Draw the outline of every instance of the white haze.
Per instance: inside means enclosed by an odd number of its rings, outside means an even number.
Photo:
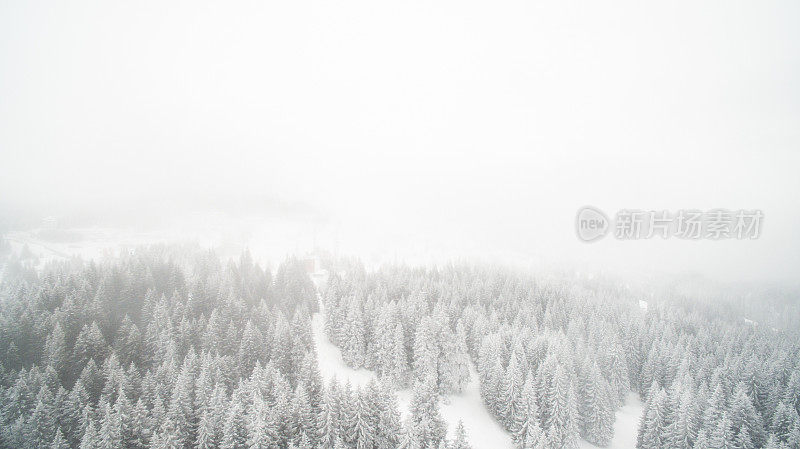
[[[405,255],[410,251],[428,251],[448,257],[523,258],[543,263],[638,272],[695,272],[719,279],[796,280],[800,263],[800,210],[798,206],[800,154],[800,3],[793,1],[630,2],[324,1],[4,1],[0,5],[0,201],[17,206],[37,204],[43,212],[81,206],[99,211],[166,198],[177,203],[203,203],[205,198],[263,197],[306,210],[343,239],[347,249]],[[762,238],[755,241],[604,240],[593,244],[580,243],[574,233],[575,210],[588,203],[613,214],[617,209],[762,209],[766,215]]]

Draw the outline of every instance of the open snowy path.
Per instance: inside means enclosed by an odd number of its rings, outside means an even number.
[[[353,387],[359,387],[365,385],[372,379],[378,379],[375,373],[366,369],[354,369],[346,365],[342,359],[341,350],[330,342],[325,334],[324,325],[324,319],[321,313],[315,313],[312,317],[312,323],[313,337],[317,352],[318,362],[321,374],[326,386],[333,377],[336,377],[340,384],[344,384],[349,380]]]
[[[477,373],[471,366],[471,380],[463,392],[459,394],[446,396],[440,403],[440,411],[448,426],[448,438],[454,437],[457,424],[459,420],[463,421],[469,441],[474,449],[508,449],[513,447],[510,435],[499,425],[483,406],[479,393]],[[366,384],[371,379],[377,379],[376,374],[370,370],[362,369],[355,370],[347,366],[342,359],[340,350],[327,339],[324,330],[324,320],[321,313],[315,313],[312,318],[313,335],[318,355],[319,368],[326,383],[335,376],[342,383],[349,381],[354,387]],[[411,400],[411,390],[405,389],[397,392],[400,410],[404,421],[409,415],[409,408]]]
[[[463,392],[459,394],[446,396],[440,403],[440,411],[448,426],[448,437],[453,438],[459,420],[463,420],[469,441],[474,449],[508,449],[513,448],[511,437],[488,412],[483,405],[480,397],[478,377],[473,365],[470,367],[471,380]],[[342,383],[349,381],[353,387],[365,385],[372,379],[377,380],[377,374],[367,369],[354,369],[347,366],[342,359],[340,349],[329,341],[324,330],[324,319],[322,313],[315,313],[312,318],[313,336],[317,352],[320,371],[326,384],[335,376]],[[635,449],[638,422],[643,406],[636,393],[629,393],[624,406],[616,412],[615,435],[608,449]],[[400,411],[404,420],[408,417],[412,391],[405,389],[397,392]],[[597,447],[585,441],[579,440],[579,449],[592,449]]]
[[[643,404],[636,393],[629,392],[626,398],[625,403],[616,413],[616,420],[614,426],[614,436],[610,444],[606,449],[635,449],[638,429],[638,424],[643,408]],[[580,439],[579,444],[579,449],[593,449],[599,447]]]

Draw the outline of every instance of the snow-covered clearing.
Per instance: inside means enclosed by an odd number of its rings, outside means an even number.
[[[626,398],[625,405],[616,412],[616,419],[614,427],[615,432],[611,444],[605,449],[634,449],[636,446],[638,424],[643,408],[643,404],[636,393],[629,392]],[[598,447],[583,440],[579,440],[579,449],[593,449]]]
[[[453,438],[459,420],[463,421],[469,441],[474,449],[492,449],[513,448],[511,437],[489,413],[483,405],[480,395],[478,377],[474,365],[470,364],[470,381],[462,393],[447,396],[440,401],[440,411],[448,426],[448,437]],[[379,380],[373,371],[366,369],[354,369],[346,365],[342,359],[341,350],[329,341],[324,331],[324,307],[320,299],[320,312],[312,315],[312,330],[321,374],[326,384],[335,376],[340,383],[350,382],[353,387],[363,386],[372,379]],[[638,423],[643,407],[642,403],[635,393],[629,393],[623,406],[616,412],[615,431],[612,441],[607,449],[633,449],[636,445]],[[407,419],[410,413],[411,392],[409,388],[397,391],[398,403],[403,420]],[[583,440],[579,440],[579,449],[591,449],[597,447]],[[647,303],[640,300],[639,305],[646,309]]]
[[[474,449],[500,449],[513,447],[510,436],[488,412],[483,405],[480,397],[478,379],[475,369],[471,366],[471,380],[463,393],[455,395],[449,395],[440,402],[441,413],[448,425],[448,437],[452,438],[459,420],[463,421],[470,443]],[[353,387],[365,385],[372,379],[377,380],[377,374],[367,369],[354,369],[347,366],[342,359],[340,349],[329,341],[324,330],[324,318],[322,313],[315,313],[312,318],[313,337],[316,346],[320,371],[326,383],[335,376],[341,383],[349,381]],[[615,434],[609,449],[631,449],[635,447],[638,422],[643,406],[637,395],[630,392],[624,406],[616,412]],[[403,419],[408,418],[411,399],[411,390],[405,389],[397,392],[399,405]],[[580,449],[589,449],[597,447],[581,439],[579,445]]]
[[[448,396],[439,403],[442,416],[448,425],[448,437],[454,437],[457,424],[459,420],[463,421],[469,441],[474,449],[500,449],[513,447],[510,435],[500,426],[484,407],[480,398],[477,374],[471,366],[471,380],[463,393]],[[374,372],[364,369],[355,370],[347,366],[342,359],[340,350],[327,339],[324,330],[324,320],[321,313],[316,313],[312,318],[313,335],[316,346],[320,371],[326,383],[335,376],[342,383],[349,380],[354,387],[366,384],[369,380],[378,378]],[[403,419],[408,418],[411,399],[411,390],[405,389],[397,392],[399,405]]]
[[[341,350],[330,342],[325,334],[324,325],[324,319],[321,313],[315,313],[312,317],[313,338],[316,346],[318,362],[320,370],[326,385],[335,376],[341,384],[349,381],[353,387],[359,387],[365,385],[372,379],[377,379],[375,373],[366,369],[359,369],[357,370],[347,366],[342,359]]]

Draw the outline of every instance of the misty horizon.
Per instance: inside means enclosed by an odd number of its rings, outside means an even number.
[[[634,2],[561,8],[553,4],[510,1],[494,9],[475,1],[436,5],[414,2],[391,6],[352,1],[336,6],[310,1],[284,5],[242,1],[225,7],[211,3],[162,2],[112,3],[87,1],[69,5],[40,2],[6,2],[0,20],[0,98],[0,200],[3,223],[32,225],[51,214],[82,225],[164,223],[170,215],[268,213],[321,221],[365,242],[350,246],[395,252],[418,243],[454,256],[495,253],[552,262],[656,273],[694,272],[724,280],[796,280],[800,257],[800,212],[791,195],[800,190],[797,80],[800,69],[795,2],[719,3],[700,9],[687,2],[645,7]],[[765,213],[762,236],[752,241],[602,241],[588,246],[574,238],[574,213],[587,204],[604,210],[759,209]]]
[[[800,449],[800,208],[795,198],[800,189],[800,1],[790,0],[635,1],[470,0],[340,1],[205,0],[6,0],[0,4],[0,449]]]

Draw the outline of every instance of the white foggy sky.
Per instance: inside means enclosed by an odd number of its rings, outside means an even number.
[[[403,244],[386,236],[439,240],[476,251],[514,251],[625,269],[700,271],[714,276],[796,279],[800,262],[800,209],[798,205],[800,154],[800,4],[795,1],[560,2],[518,1],[228,1],[5,1],[0,4],[0,191],[4,200],[67,203],[87,198],[132,197],[166,191],[191,196],[253,192],[314,204],[328,211],[353,234],[365,233],[387,247]],[[589,203],[613,214],[617,209],[760,208],[766,213],[763,239],[754,242],[604,241],[585,246],[574,237],[574,211]]]

